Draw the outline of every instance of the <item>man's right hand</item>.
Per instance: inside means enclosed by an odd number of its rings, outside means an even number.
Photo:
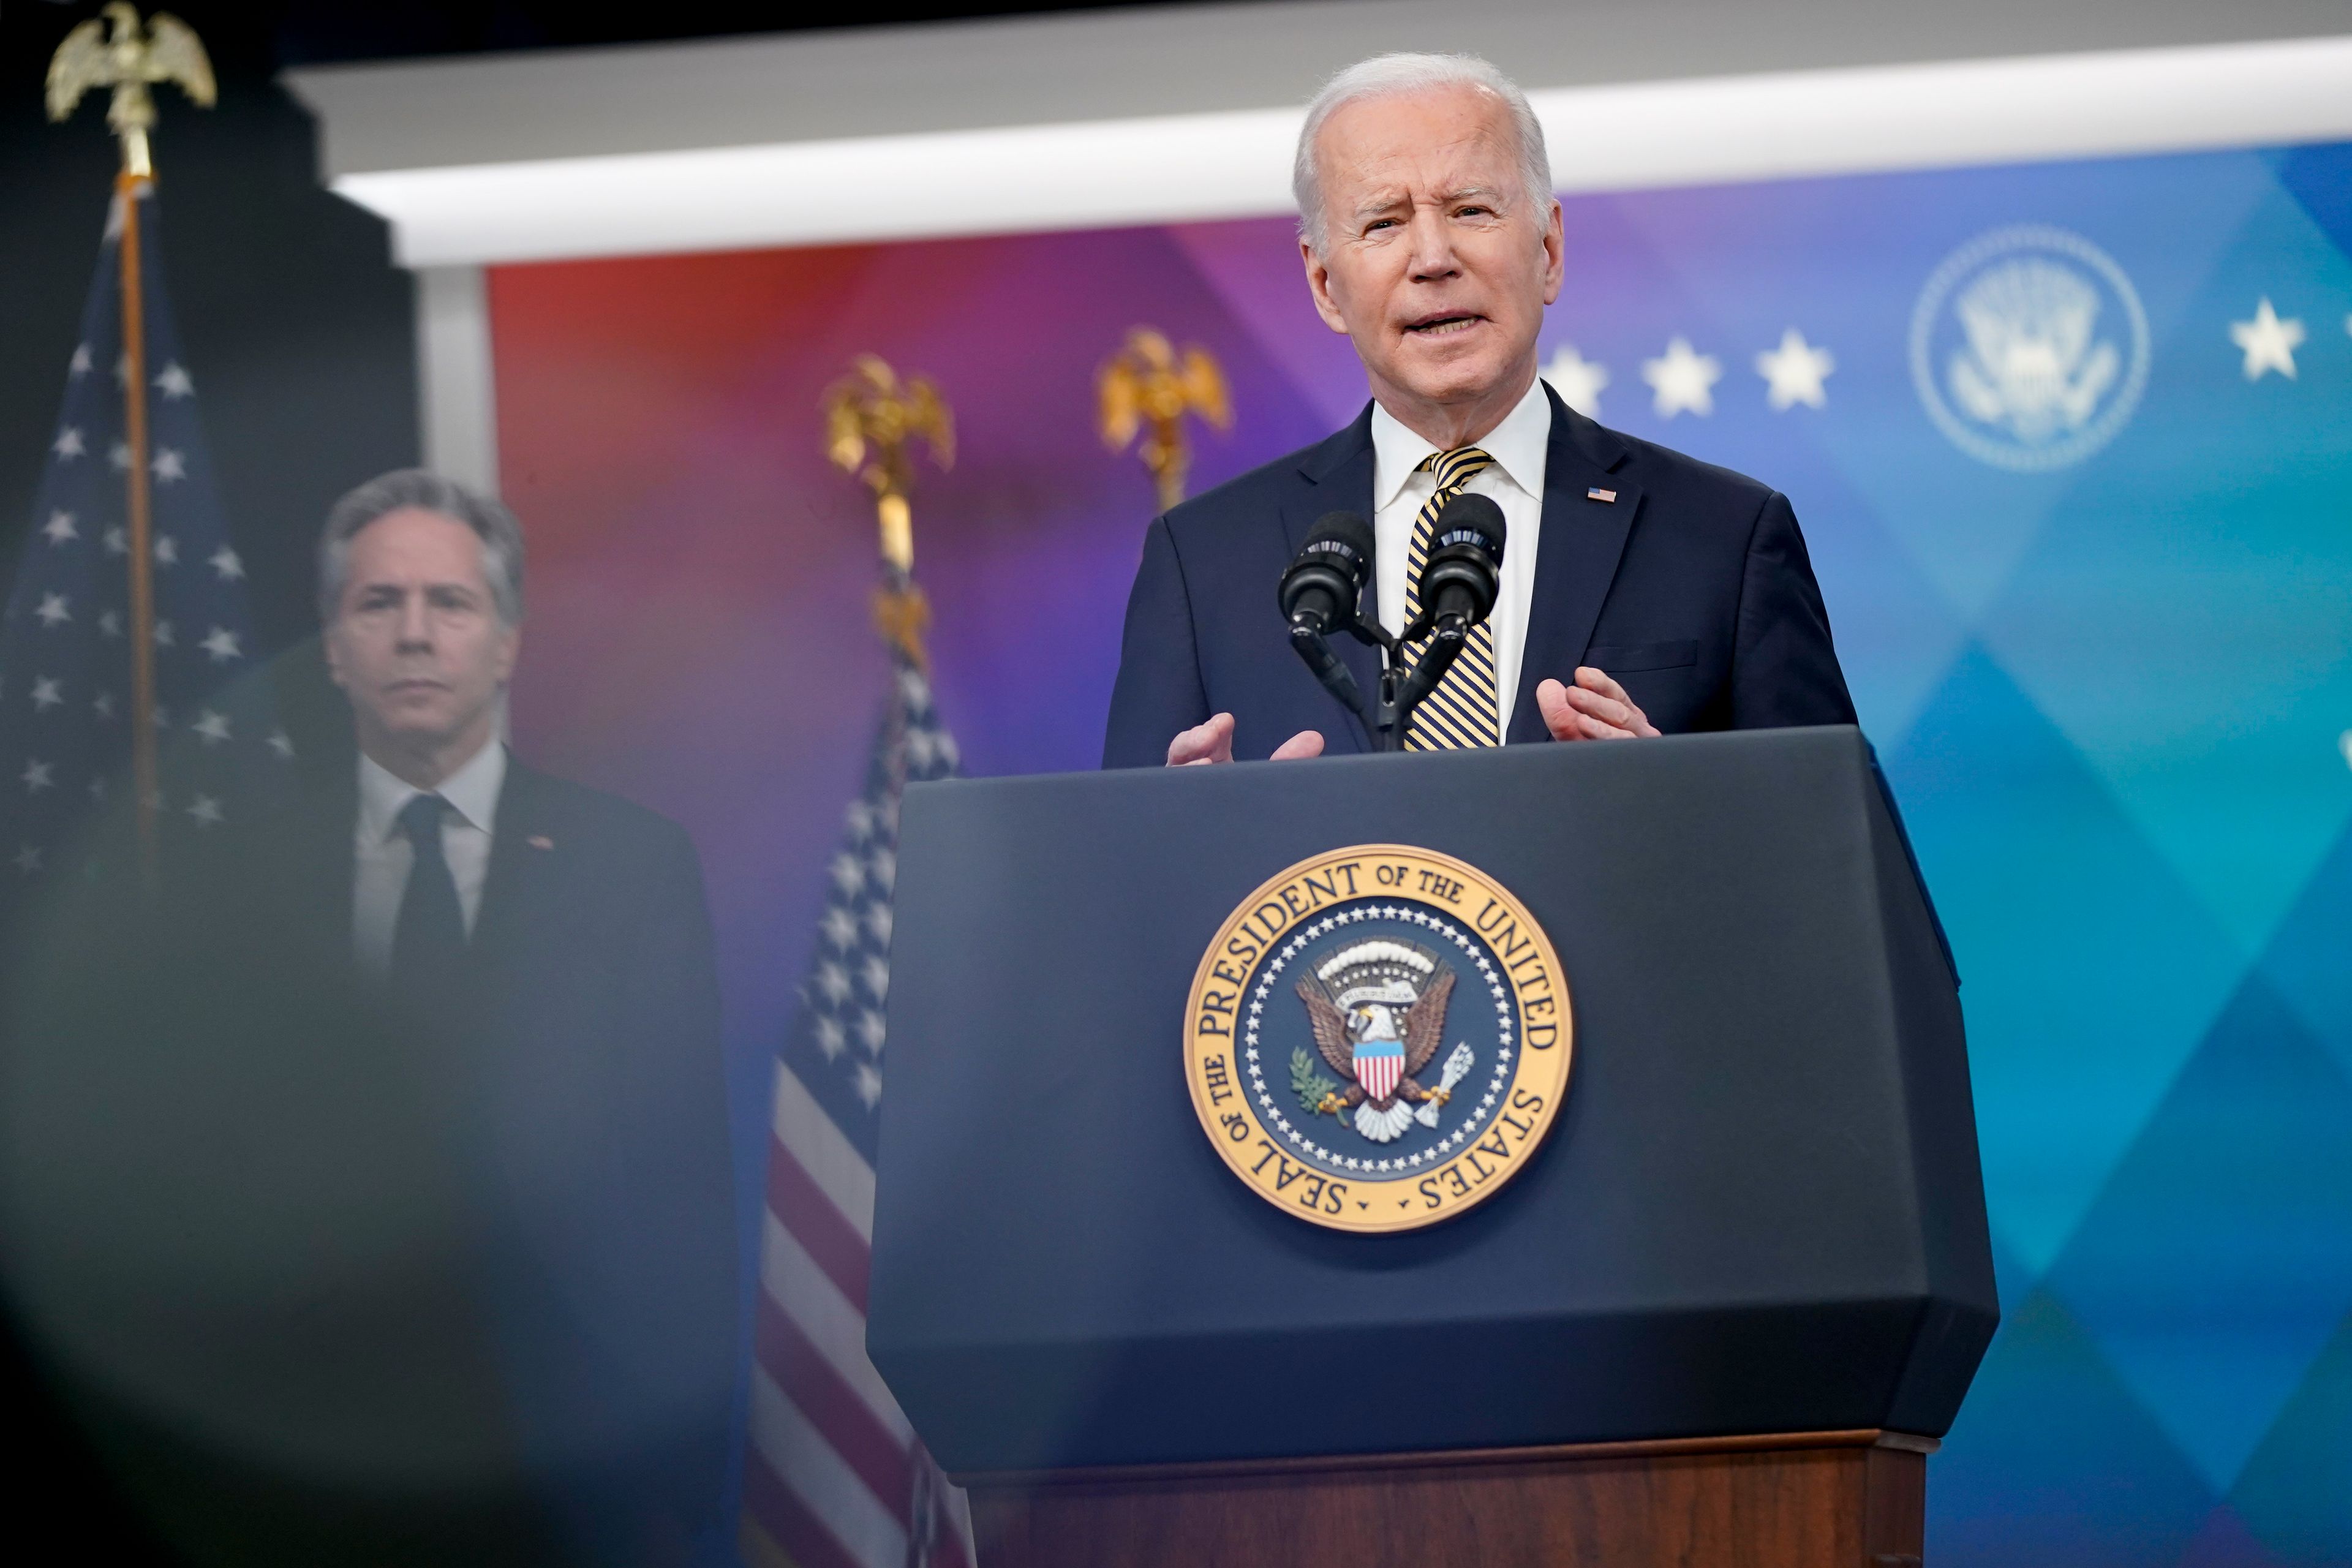
[[[1231,763],[1234,718],[1229,713],[1218,713],[1203,723],[1179,733],[1170,743],[1167,766]],[[1272,760],[1288,760],[1316,757],[1323,752],[1325,742],[1319,731],[1307,731],[1293,736],[1272,752]]]

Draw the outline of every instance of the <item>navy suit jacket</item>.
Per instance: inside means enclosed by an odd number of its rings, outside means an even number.
[[[1602,427],[1570,409],[1547,387],[1552,411],[1537,572],[1508,742],[1549,740],[1533,692],[1543,678],[1570,679],[1578,665],[1596,666],[1616,678],[1662,732],[1855,722],[1803,540],[1787,499],[1755,480]],[[1319,730],[1330,752],[1370,750],[1366,727],[1321,686],[1293,651],[1276,598],[1279,578],[1320,515],[1337,510],[1371,516],[1374,457],[1369,405],[1354,423],[1331,437],[1181,504],[1150,524],[1129,604],[1104,752],[1105,767],[1161,765],[1173,736],[1223,710],[1235,715],[1234,756],[1257,760],[1300,730]],[[1331,639],[1368,697],[1377,689],[1378,653],[1350,636]],[[1378,616],[1370,584],[1364,612]]]

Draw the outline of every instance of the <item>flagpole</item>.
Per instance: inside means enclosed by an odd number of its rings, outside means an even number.
[[[148,455],[147,384],[139,196],[152,178],[152,169],[133,166],[147,163],[144,136],[125,140],[126,166],[115,182],[121,217],[120,258],[126,439],[130,463],[126,471],[132,770],[142,868],[152,878],[157,857],[158,742],[155,721],[151,472]]]
[[[140,196],[153,182],[148,132],[156,121],[151,84],[173,81],[200,107],[214,103],[217,90],[208,58],[195,34],[174,17],[159,13],[142,23],[134,6],[119,3],[71,28],[52,56],[44,87],[47,114],[54,122],[65,120],[87,91],[110,89],[108,124],[119,138],[124,160],[115,185],[121,224],[119,248],[124,383],[131,714],[131,755],[142,868],[152,879],[157,857],[159,784],[155,714],[152,509]]]

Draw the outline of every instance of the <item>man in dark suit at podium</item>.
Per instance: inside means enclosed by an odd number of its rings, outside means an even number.
[[[1766,485],[1601,427],[1566,406],[1538,377],[1538,331],[1562,280],[1562,227],[1539,126],[1521,92],[1488,63],[1461,56],[1391,55],[1340,72],[1308,109],[1294,170],[1307,281],[1322,320],[1350,337],[1370,381],[1371,404],[1346,430],[1172,509],[1150,525],[1130,600],[1105,750],[1105,766],[1139,766],[1370,749],[1364,725],[1319,684],[1293,651],[1275,595],[1277,580],[1320,516],[1339,510],[1371,519],[1377,547],[1367,610],[1395,634],[1418,605],[1418,571],[1437,511],[1457,493],[1485,494],[1500,507],[1509,526],[1495,609],[1410,724],[1409,749],[1644,736],[1690,731],[1853,722],[1821,595],[1790,503]],[[1374,674],[1368,649],[1335,637],[1368,692]]]

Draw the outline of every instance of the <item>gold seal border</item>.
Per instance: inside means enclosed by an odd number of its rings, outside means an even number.
[[[1226,1166],[1262,1199],[1310,1224],[1354,1233],[1385,1233],[1423,1228],[1475,1207],[1514,1178],[1551,1131],[1564,1100],[1573,1052],[1573,1013],[1567,979],[1549,938],[1520,901],[1491,876],[1454,857],[1405,844],[1345,846],[1300,860],[1263,883],[1223,923],[1198,966],[1187,1000],[1183,1040],[1187,1088],[1204,1133]],[[1243,1038],[1249,985],[1267,953],[1323,909],[1369,896],[1434,910],[1460,921],[1487,943],[1513,976],[1515,1066],[1503,1110],[1484,1137],[1432,1171],[1401,1177],[1339,1180],[1291,1162],[1255,1113],[1247,1090]],[[1423,870],[1458,888],[1452,900],[1380,879],[1401,865],[1399,880],[1425,885]],[[1343,868],[1351,864],[1373,878],[1373,885],[1340,888]],[[1262,911],[1281,909],[1286,921],[1262,935]],[[1246,958],[1229,952],[1229,944],[1245,935],[1256,947]],[[1552,1045],[1530,1049],[1527,1043],[1538,1028],[1550,1030]],[[1311,875],[1323,871],[1324,898],[1306,883]],[[1297,883],[1301,909],[1281,897]],[[1242,975],[1237,984],[1219,967],[1222,962]]]

